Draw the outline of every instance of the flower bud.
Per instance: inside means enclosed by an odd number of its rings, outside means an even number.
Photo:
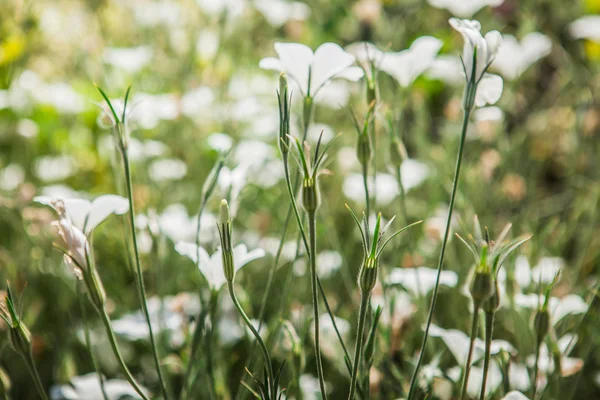
[[[287,154],[289,151],[289,146],[290,138],[289,140],[290,128],[290,107],[288,93],[288,85],[287,78],[285,73],[281,73],[279,79],[279,103],[280,111],[279,109],[280,118],[279,147],[282,154]]]
[[[550,316],[548,310],[538,310],[534,316],[533,325],[536,338],[538,345],[542,342],[549,331],[550,325]]]
[[[366,132],[358,135],[357,148],[357,157],[362,166],[367,166],[371,160],[372,156],[371,145],[369,136]]]
[[[9,341],[10,345],[15,352],[19,354],[24,356],[28,355],[31,351],[32,347],[31,335],[29,330],[19,319],[16,324],[9,327]]]
[[[301,192],[302,190],[302,205],[305,210],[308,214],[312,214],[316,212],[320,204],[320,195],[318,186],[316,178],[304,177]]]
[[[498,285],[497,280],[494,280],[492,294],[483,302],[482,307],[483,311],[487,313],[495,313],[498,309],[500,305],[500,294]]]
[[[488,299],[493,293],[493,281],[492,274],[488,272],[482,272],[476,271],[472,279],[470,286],[470,292],[475,306],[477,307],[481,306],[482,302]]]
[[[220,223],[223,225],[230,223],[230,213],[228,203],[224,198],[221,202],[220,207]]]
[[[359,273],[358,285],[361,293],[370,293],[373,289],[376,283],[378,271],[378,264],[379,260],[377,258],[367,257],[364,261]]]
[[[235,272],[232,247],[231,242],[231,222],[229,208],[227,201],[223,199],[220,206],[220,213],[219,230],[221,245],[221,252],[224,275],[228,282],[232,282],[235,276]]]
[[[288,85],[287,78],[286,74],[282,72],[279,77],[279,93],[284,99],[287,95],[288,89]]]
[[[83,279],[86,285],[88,296],[90,301],[100,313],[104,309],[106,302],[106,293],[99,275],[95,268],[91,268],[83,273]]]

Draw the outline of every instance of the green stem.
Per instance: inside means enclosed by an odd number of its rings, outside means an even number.
[[[270,391],[273,399],[277,397],[277,388],[274,386],[275,382],[273,368],[270,356],[267,348],[259,333],[255,328],[248,317],[245,313],[236,296],[234,290],[233,281],[228,281],[228,287],[231,298],[235,306],[246,325],[251,331],[255,337],[262,351],[265,363],[267,367]]]
[[[534,373],[532,384],[532,399],[535,400],[536,396],[539,367],[538,368],[541,350],[541,346],[542,342],[540,341],[541,342],[537,343],[535,356]]]
[[[354,400],[355,396],[357,379],[360,366],[364,343],[364,331],[369,301],[370,297],[370,293],[363,293],[361,297],[361,302],[359,311],[359,315],[356,341],[354,359],[349,395],[348,400]]]
[[[160,365],[158,351],[154,336],[150,317],[147,305],[147,299],[138,248],[135,221],[135,215],[133,199],[133,193],[132,182],[129,159],[127,150],[122,152],[126,180],[127,192],[129,204],[129,215],[136,267],[137,286],[141,296],[141,301],[142,309],[144,313],[148,329],[152,350],[155,365],[158,375],[161,390],[165,400],[169,399]]]
[[[40,378],[31,352],[30,351],[27,355],[23,354],[24,359],[28,370],[34,381],[38,393],[43,400],[49,400],[45,392]]]
[[[368,219],[370,215],[370,198],[368,186],[368,164],[366,163],[362,165],[363,184],[365,192],[366,211],[366,215]],[[368,231],[366,235],[369,235]],[[368,238],[367,236],[367,241],[369,241]]]
[[[312,292],[314,324],[314,343],[317,373],[319,381],[322,398],[326,400],[327,398],[325,386],[320,345],[320,330],[319,315],[318,292],[317,281],[316,258],[316,217],[315,213],[309,213],[308,217],[309,225],[309,235],[310,249],[309,253],[310,261],[311,286]]]
[[[126,378],[132,386],[137,393],[141,396],[143,400],[151,400],[145,393],[132,375],[127,366],[120,352],[116,338],[112,329],[110,319],[105,309],[100,309],[100,314],[110,343],[113,351],[122,370]]]
[[[465,141],[468,123],[472,109],[466,108],[464,114],[463,123],[455,169],[452,189],[445,231],[442,243],[437,269],[437,273],[436,282],[433,291],[429,313],[417,363],[411,379],[410,390],[409,388],[408,400],[412,400],[416,386],[418,373],[422,365],[430,329],[437,299],[446,247],[448,240],[457,189],[459,180]]]
[[[216,379],[213,353],[214,345],[215,331],[217,328],[216,320],[216,316],[218,301],[218,292],[212,291],[211,296],[209,303],[209,318],[211,322],[211,329],[207,332],[206,339],[208,345],[206,349],[207,361],[207,366],[210,383],[211,394],[218,396]]]
[[[460,400],[464,399],[466,395],[469,377],[474,346],[474,343],[477,335],[477,331],[479,312],[479,306],[474,307],[471,330],[469,349],[465,365],[463,371],[463,379]]]
[[[491,347],[493,332],[495,313],[493,312],[485,312],[485,349],[484,362],[482,383],[480,395],[480,400],[484,400],[485,396],[486,386],[490,360],[491,356]]]
[[[87,321],[87,314],[81,293],[81,289],[78,283],[77,289],[80,306],[84,327],[84,334],[86,346],[88,350],[94,369],[97,374],[102,395],[104,400],[109,400],[105,387],[105,381],[95,357],[90,338],[89,329]]]

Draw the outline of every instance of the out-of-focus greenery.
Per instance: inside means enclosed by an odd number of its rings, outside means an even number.
[[[111,133],[102,122],[101,100],[94,83],[118,99],[131,84],[137,121],[131,136],[140,141],[158,141],[165,145],[161,155],[142,155],[132,163],[136,212],[169,224],[169,234],[154,230],[154,242],[141,259],[150,296],[175,296],[167,312],[185,317],[179,328],[183,343],[161,334],[159,347],[170,388],[178,393],[189,355],[188,336],[195,312],[184,312],[209,294],[205,280],[199,279],[193,263],[175,252],[173,229],[194,227],[202,186],[218,155],[213,134],[221,131],[234,139],[234,149],[226,164],[231,168],[254,157],[264,158],[262,147],[247,147],[241,154],[235,150],[236,143],[261,142],[272,152],[269,167],[248,177],[234,221],[234,241],[254,247],[276,248],[289,203],[281,173],[267,170],[281,168],[277,151],[277,74],[259,69],[259,59],[274,55],[274,41],[293,41],[315,47],[330,40],[343,46],[365,40],[394,51],[405,49],[417,38],[427,34],[443,40],[442,54],[460,55],[462,40],[446,23],[451,14],[421,1],[343,0],[306,0],[311,15],[274,27],[251,1],[212,1],[7,0],[0,3],[0,274],[21,296],[23,319],[32,332],[34,357],[46,389],[94,371],[83,337],[83,320],[74,275],[64,267],[61,254],[53,249],[52,210],[32,203],[34,195],[72,191],[93,197],[106,193],[125,194],[121,165],[105,139]],[[475,14],[486,32],[493,29],[520,37],[537,30],[552,39],[552,51],[513,80],[504,79],[500,120],[471,122],[455,211],[458,222],[453,231],[467,235],[474,213],[495,234],[509,221],[515,235],[531,232],[535,237],[519,251],[534,267],[543,256],[564,259],[561,280],[552,293],[558,298],[573,293],[590,302],[600,276],[600,241],[598,215],[600,192],[600,42],[573,39],[567,26],[585,14],[600,14],[599,1],[507,0],[497,8],[484,7]],[[450,85],[423,75],[406,91],[384,73],[379,76],[378,139],[376,158],[379,172],[388,173],[389,155],[385,116],[395,115],[393,129],[403,137],[409,156],[427,165],[430,176],[406,194],[409,219],[426,221],[400,236],[383,258],[381,277],[393,268],[436,267],[461,123],[462,84]],[[330,175],[321,178],[323,201],[318,223],[319,249],[339,252],[342,266],[321,279],[335,315],[349,322],[344,342],[353,350],[359,297],[355,281],[362,256],[358,234],[343,203],[361,211],[364,205],[347,198],[343,186],[349,170],[360,173],[352,151],[356,137],[348,109],[332,102],[316,104],[315,121],[343,134],[331,149]],[[401,397],[408,386],[428,309],[429,299],[418,297],[395,313],[387,302],[383,313],[393,319],[381,324],[371,382],[372,398],[391,399]],[[94,236],[94,256],[109,299],[109,311],[113,320],[140,309],[134,275],[128,261],[128,220],[116,215],[99,227]],[[571,357],[583,359],[583,368],[567,378],[554,375],[543,396],[549,399],[600,399],[600,339],[597,301],[586,314],[566,316],[556,328],[558,337],[568,332],[580,335]],[[291,320],[300,338],[305,375],[315,375],[310,325],[311,305],[309,277],[303,260],[297,261],[291,286],[284,285],[292,264],[288,259],[279,266],[265,309],[266,326],[275,329],[280,318]],[[211,349],[219,398],[239,398],[246,389],[239,384],[250,354],[254,373],[260,360],[223,290],[220,296],[223,329],[242,333]],[[434,319],[437,326],[469,332],[470,300],[461,292],[473,263],[467,250],[454,238],[447,249],[445,269],[456,272],[459,281],[455,288],[442,287]],[[509,306],[498,311],[495,337],[509,341],[517,350],[513,360],[523,365],[535,349],[529,311]],[[273,259],[271,254],[244,267],[235,281],[238,294],[249,316],[258,316]],[[120,339],[127,362],[140,382],[154,393],[159,393],[149,341]],[[23,362],[9,347],[5,334],[0,339],[0,363],[12,382],[11,399],[35,399],[37,395]],[[350,380],[334,336],[326,345],[325,374],[333,399],[345,398]],[[122,377],[92,307],[85,304],[101,370],[109,379]],[[107,49],[145,46],[151,60],[137,71],[110,63]],[[426,364],[438,356],[442,372],[457,364],[441,340],[432,336],[427,347]],[[294,382],[294,357],[275,333],[270,340],[275,360],[287,359],[283,382]],[[157,179],[151,168],[167,171],[170,167],[154,163],[161,158],[182,160],[188,168],[183,177]],[[366,110],[364,83],[348,83],[349,106],[361,114]],[[208,398],[205,347],[197,358],[200,373],[195,398]],[[183,204],[190,219],[170,221],[163,212],[172,204]],[[375,208],[385,216],[402,215],[398,196]],[[212,253],[217,245],[216,227],[208,226],[204,246]],[[216,214],[220,198],[227,195],[218,189],[207,205],[207,213]],[[68,168],[43,163],[47,156],[58,157]],[[73,169],[69,176],[44,178],[55,170]],[[287,241],[295,244],[296,224],[290,224]],[[517,257],[510,257],[507,268],[513,268]],[[300,103],[293,113],[300,122]],[[502,398],[502,388],[491,398]],[[263,184],[276,176],[276,184]],[[316,140],[317,128],[308,139]],[[203,88],[194,98],[193,89]]]

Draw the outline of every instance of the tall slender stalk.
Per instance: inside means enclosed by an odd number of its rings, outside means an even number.
[[[318,295],[316,261],[316,213],[308,213],[309,231],[310,255],[309,253],[310,263],[311,285],[313,306],[314,326],[314,344],[317,372],[322,398],[327,399],[325,386],[320,345],[320,333],[319,312]]]
[[[363,183],[365,194],[366,214],[368,218],[370,215],[370,198],[368,186],[368,165],[366,162],[362,167]]]
[[[362,355],[364,343],[364,331],[370,295],[370,291],[369,293],[362,293],[361,298],[361,302],[359,311],[359,315],[356,341],[354,358],[350,388],[348,400],[354,400],[359,369],[360,369]]]
[[[541,350],[541,343],[538,342],[536,346],[534,372],[532,384],[532,399],[536,400],[535,399],[536,397],[537,387],[538,376],[539,370],[539,362]]]
[[[479,313],[479,307],[475,305],[474,309],[471,328],[469,350],[463,371],[463,378],[461,391],[460,400],[464,399],[466,395],[469,377],[474,346],[474,343],[477,336],[477,332]]]
[[[150,317],[147,305],[147,299],[142,269],[139,254],[135,223],[135,217],[132,182],[129,159],[127,150],[123,150],[122,154],[126,181],[127,193],[129,204],[129,215],[136,268],[137,285],[140,293],[142,309],[147,323],[150,341],[155,365],[159,380],[161,391],[165,400],[169,399],[159,360],[158,351],[153,331]]]
[[[143,400],[151,400],[145,392],[144,392],[130,372],[120,352],[117,341],[111,326],[110,318],[107,313],[103,308],[99,310],[112,350],[115,355],[123,373],[136,392],[141,396]]]
[[[411,382],[408,396],[408,400],[412,400],[416,386],[418,374],[423,361],[428,338],[437,299],[446,247],[448,241],[456,194],[459,180],[468,122],[472,111],[472,107],[465,109],[457,158],[455,168],[454,177],[449,206],[445,230],[437,266],[437,274],[432,296],[429,313],[417,363],[411,379]]]
[[[484,400],[485,396],[490,359],[491,359],[491,347],[493,332],[495,313],[485,312],[485,350],[482,383],[480,395],[480,400]]]
[[[38,393],[43,400],[49,400],[45,392],[40,378],[36,367],[34,361],[34,360],[32,355],[30,351],[27,355],[23,354],[24,359],[28,370],[34,381]]]

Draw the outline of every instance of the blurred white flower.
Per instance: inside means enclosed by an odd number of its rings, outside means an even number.
[[[393,77],[401,86],[406,88],[412,84],[415,79],[426,71],[433,63],[443,43],[439,39],[429,36],[422,36],[415,40],[408,49],[392,53],[385,53],[380,63],[380,69]]]
[[[218,51],[220,44],[219,34],[214,30],[207,28],[200,31],[196,44],[196,52],[201,59],[206,61],[214,58]]]
[[[300,377],[300,389],[302,392],[302,398],[305,400],[317,400],[321,399],[320,384],[318,379],[312,375],[306,374],[302,374]],[[330,385],[325,381],[326,390],[330,390]]]
[[[201,86],[190,90],[183,95],[181,99],[181,112],[188,117],[194,119],[201,118],[205,118],[207,112],[214,101],[215,97],[214,91],[210,87]]]
[[[322,88],[319,92],[319,96],[315,98],[315,103],[333,109],[342,109],[348,104],[352,90],[351,84],[345,80],[335,80]],[[300,100],[299,95],[297,99],[292,99],[293,101]]]
[[[100,224],[108,217],[113,214],[120,215],[127,213],[129,210],[129,205],[128,200],[118,195],[109,194],[107,195],[102,195],[91,201],[85,199],[75,198],[69,198],[65,199],[59,198],[53,198],[46,196],[38,196],[34,197],[33,201],[52,207],[59,213],[64,210],[74,226],[88,235]],[[57,206],[60,202],[60,206]]]
[[[182,160],[171,158],[154,160],[150,165],[148,171],[150,179],[156,182],[160,182],[178,180],[184,177],[187,173],[187,165]]]
[[[19,120],[17,127],[17,133],[23,137],[27,138],[31,138],[36,137],[39,131],[39,125],[34,121],[30,119],[24,119]],[[2,108],[1,104],[0,107]],[[1,103],[1,99],[0,102]]]
[[[428,0],[428,3],[434,7],[448,10],[455,16],[465,18],[473,15],[482,8],[486,6],[497,7],[501,5],[505,0]]]
[[[504,120],[504,115],[503,111],[499,107],[493,106],[487,106],[489,107],[484,107],[476,109],[473,114],[475,121],[479,122],[488,121],[492,121],[496,122]]]
[[[588,39],[594,41],[600,41],[600,15],[586,15],[576,20],[569,25],[569,32],[572,37],[576,39]]]
[[[160,94],[154,95],[146,93],[136,93],[131,100],[132,108],[131,107],[130,121],[134,121],[138,124],[140,128],[147,129],[152,129],[156,127],[161,120],[173,120],[179,117],[180,113],[180,103],[176,96],[172,94]]]
[[[321,348],[324,356],[332,360],[339,360],[338,355],[342,353],[343,350],[339,342],[339,340],[329,314],[324,313],[319,316],[320,331],[320,335]],[[350,331],[350,324],[347,320],[334,316],[336,325],[341,336],[344,340],[344,342],[347,342]],[[314,341],[314,322],[313,322],[310,329],[312,341]]]
[[[162,1],[133,1],[129,3],[133,11],[134,17],[137,23],[142,26],[154,27],[160,25],[171,26],[175,26],[181,23],[181,10],[179,4],[172,1],[164,0]]]
[[[225,277],[222,265],[221,251],[220,248],[211,256],[201,247],[196,246],[196,244],[187,242],[178,242],[175,246],[175,250],[180,254],[189,258],[198,266],[200,271],[205,278],[211,290],[218,291],[227,281]],[[239,244],[233,248],[234,268],[236,272],[245,265],[257,259],[264,257],[266,253],[263,249],[259,248],[253,250],[249,252],[247,248],[244,244]],[[201,259],[198,265],[198,255]]]
[[[129,141],[128,154],[130,162],[141,162],[150,158],[162,156],[167,152],[168,148],[164,143],[154,140],[146,140],[142,141],[135,138],[130,138]],[[102,136],[99,140],[98,151],[101,156],[105,158],[109,158],[115,154],[115,138],[113,134],[108,134]]]
[[[480,22],[473,20],[451,18],[449,21],[451,26],[461,34],[464,40],[463,57],[464,69],[466,73],[466,78],[468,82],[472,81],[477,82],[477,91],[475,101],[476,107],[481,107],[487,104],[494,104],[499,100],[502,93],[503,85],[502,78],[496,75],[490,74],[485,72],[489,65],[494,60],[497,53],[502,42],[502,35],[497,31],[491,31],[482,36]]]
[[[459,57],[452,55],[448,55],[444,54],[437,57],[433,62],[427,72],[427,76],[432,79],[437,79],[452,85],[464,84],[465,76],[462,63]]]
[[[578,335],[566,334],[558,340],[557,346],[560,353],[560,357],[561,371],[559,371],[562,377],[567,377],[573,375],[582,369],[584,362],[582,359],[569,357],[569,355],[577,343]],[[554,372],[555,365],[554,362],[554,358],[548,348],[547,344],[544,342],[540,347],[540,354],[538,364],[539,371],[546,375]],[[533,354],[527,357],[527,364],[532,368],[535,364],[535,355]]]
[[[233,140],[229,134],[216,132],[210,135],[207,139],[208,144],[211,148],[220,152],[224,152],[230,149],[233,144]]]
[[[347,46],[345,50],[349,53],[355,56],[357,64],[361,66],[365,71],[368,77],[371,78],[373,74],[372,66],[379,68],[385,56],[385,53],[372,43],[368,42],[356,42]]]
[[[225,14],[228,18],[234,19],[240,16],[245,12],[246,8],[246,1],[242,0],[197,0],[199,7],[207,14],[211,16],[218,17]]]
[[[246,185],[248,181],[247,176],[248,172],[248,168],[242,164],[233,169],[229,169],[227,166],[222,168],[218,178],[218,186],[224,198],[228,200],[230,208],[231,215],[236,216],[240,200],[240,194],[242,190]]]
[[[508,393],[500,400],[529,400],[529,398],[522,393],[518,391],[512,391]]]
[[[94,400],[104,400],[104,396],[100,384],[98,375],[95,373],[90,373],[85,375],[72,377],[70,381],[70,385],[55,385],[50,388],[50,397],[54,400],[75,400],[79,399]],[[117,400],[125,398],[137,399],[141,399],[140,395],[134,390],[128,381],[119,379],[110,379],[104,381],[104,387],[109,400]],[[147,389],[141,388],[146,393],[148,393]]]
[[[76,163],[73,157],[65,155],[61,155],[59,156],[43,156],[36,159],[34,167],[35,175],[44,182],[51,182],[63,180],[73,175],[76,171]]]
[[[293,1],[291,2],[283,0],[254,0],[254,6],[265,18],[272,26],[277,27],[281,26],[290,20],[296,20],[301,21],[308,18],[310,14],[310,8],[304,3]]]
[[[456,360],[459,366],[463,366],[467,358],[470,342],[469,336],[463,332],[455,329],[444,329],[432,323],[429,334],[433,337],[440,337]],[[495,355],[501,352],[506,352],[512,354],[516,353],[515,348],[508,342],[504,340],[493,340],[491,345],[490,354]],[[474,365],[478,360],[482,360],[485,354],[485,343],[482,339],[476,338],[475,340],[472,359]]]
[[[495,59],[494,60],[491,67],[497,71],[506,78],[512,80],[516,79],[530,66],[540,59],[549,54],[552,48],[552,43],[549,37],[539,32],[533,32],[524,36],[519,44],[518,40],[512,35],[506,34],[502,35],[503,40]]]
[[[565,317],[569,315],[582,314],[587,312],[588,308],[588,304],[579,296],[575,294],[570,294],[560,298],[554,297],[550,297],[548,306],[551,319],[553,326]],[[514,298],[516,305],[534,310],[544,304],[545,298],[544,296],[539,296],[536,294],[525,294],[517,293]]]
[[[316,262],[319,275],[320,279],[325,279],[330,277],[341,267],[343,262],[342,255],[338,252],[334,250],[324,250],[317,254]]]
[[[111,47],[104,49],[103,56],[103,60],[107,63],[131,73],[135,73],[147,65],[151,61],[153,54],[153,50],[148,46],[138,46],[140,47],[124,48],[113,48]]]
[[[521,288],[526,288],[533,284],[547,284],[553,281],[557,273],[564,268],[564,260],[559,257],[541,257],[537,265],[532,269],[530,266],[529,262],[525,256],[518,256],[515,263],[514,278]],[[501,270],[498,277],[502,280],[505,280],[506,274]]]
[[[342,78],[357,82],[364,74],[361,68],[353,65],[356,57],[346,52],[338,45],[330,42],[322,44],[313,52],[311,48],[305,45],[297,43],[288,43],[276,42],[274,46],[279,58],[268,57],[261,60],[259,66],[264,69],[273,70],[284,72],[297,84],[303,96],[316,97],[320,89],[335,78]]]
[[[197,226],[197,216],[189,216],[185,206],[181,204],[171,204],[163,210],[163,212],[159,215],[158,220],[161,232],[173,242],[186,241],[194,241],[196,236]],[[210,242],[216,237],[215,228],[216,218],[208,212],[203,212],[201,219],[201,223],[200,242]]]
[[[399,284],[407,290],[414,294],[421,296],[426,295],[434,288],[437,276],[437,269],[435,269],[424,267],[420,267],[416,268],[393,268],[387,278],[387,284]],[[455,287],[458,282],[458,277],[456,273],[452,271],[442,271],[440,277],[440,284],[450,287]]]
[[[516,390],[525,391],[525,392],[529,390],[531,386],[528,370],[526,365],[517,363],[512,361],[509,366],[509,374],[510,388]]]
[[[11,191],[15,189],[23,182],[25,177],[25,173],[23,169],[20,165],[16,164],[9,164],[0,171],[0,189],[7,191]]]

